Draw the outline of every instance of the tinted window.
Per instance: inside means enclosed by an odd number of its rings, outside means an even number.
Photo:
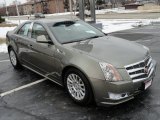
[[[32,36],[31,34],[32,38],[37,39],[37,37],[41,35],[45,35],[46,39],[50,40],[49,36],[47,32],[43,26],[39,24],[35,23],[33,26],[32,31]]]
[[[18,32],[19,35],[26,36],[28,35],[29,30],[31,23],[26,23],[26,25],[25,23],[21,29],[20,27],[20,30]]]

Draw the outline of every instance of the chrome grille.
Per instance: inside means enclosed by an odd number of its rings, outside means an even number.
[[[148,57],[147,58],[143,60],[129,65],[125,66],[125,68],[128,73],[130,77],[133,81],[134,82],[142,80],[150,77],[154,70],[153,63],[152,64],[152,59],[150,56]]]

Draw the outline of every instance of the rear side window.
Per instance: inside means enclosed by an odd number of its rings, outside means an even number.
[[[23,36],[27,36],[28,34],[31,23],[27,23],[23,25],[24,26],[20,28],[17,34]]]
[[[37,39],[38,36],[43,35],[47,38],[46,39],[50,40],[49,36],[47,32],[43,26],[41,24],[35,23],[33,26],[32,30],[32,34],[31,37],[35,39]]]

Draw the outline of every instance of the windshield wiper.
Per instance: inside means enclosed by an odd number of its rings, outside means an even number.
[[[86,38],[83,39],[83,38],[79,40],[71,41],[65,42],[61,44],[66,44],[71,43],[84,41],[90,39],[101,37],[104,37],[102,36],[94,35],[96,36],[93,36]]]
[[[67,41],[69,42],[64,42],[61,44],[66,44],[71,43],[78,42],[80,41]]]
[[[92,36],[86,39],[91,39],[95,38],[104,37],[102,36],[94,35],[96,36]]]

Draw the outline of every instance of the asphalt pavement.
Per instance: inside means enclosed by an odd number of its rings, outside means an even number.
[[[59,86],[48,80],[39,83],[19,90],[15,92],[9,93],[2,97],[0,97],[0,120],[160,120],[160,59],[160,24],[153,25],[136,28],[129,30],[113,33],[111,35],[119,37],[148,46],[150,48],[152,57],[157,61],[157,73],[154,80],[152,85],[149,89],[135,97],[135,99],[119,105],[110,107],[98,107],[94,105],[83,107],[76,104],[69,98],[67,94],[62,87]],[[26,69],[18,70],[14,70],[9,61],[8,54],[4,53],[0,53],[0,70],[0,93],[3,93],[25,85],[36,81],[42,79],[42,77]]]

